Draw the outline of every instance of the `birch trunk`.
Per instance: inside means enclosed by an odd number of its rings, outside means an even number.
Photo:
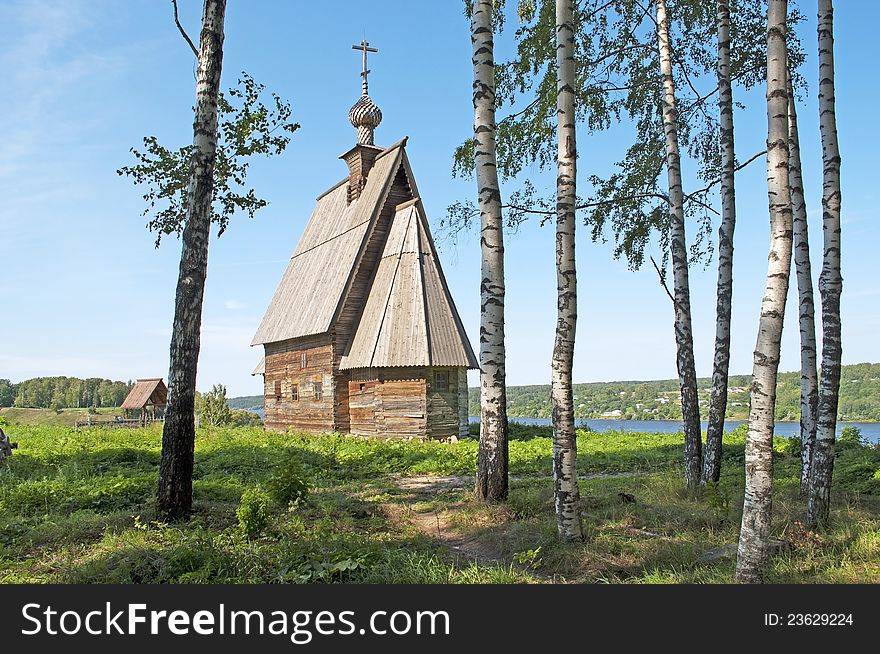
[[[678,119],[669,34],[669,23],[666,0],[657,0],[656,9],[659,58],[663,83],[663,122],[665,137],[670,213],[670,246],[673,271],[675,320],[674,325],[677,349],[677,367],[680,385],[685,442],[684,454],[685,480],[688,487],[694,489],[699,486],[701,475],[701,432],[694,355],[690,305],[688,259],[686,240],[680,153],[678,139]]]
[[[213,195],[213,174],[217,145],[218,99],[222,65],[226,0],[205,0],[198,63],[194,128],[194,144],[187,191],[187,210],[175,303],[175,311],[170,349],[169,392],[163,433],[157,497],[158,512],[168,518],[178,518],[190,512],[192,505],[192,479],[195,435],[194,418],[195,385],[199,352],[202,306],[207,270],[207,259]]]
[[[813,287],[810,257],[807,215],[803,185],[796,106],[790,75],[787,86],[789,98],[789,171],[793,226],[793,252],[799,296],[799,324],[801,348],[800,405],[800,426],[802,466],[800,484],[801,495],[809,493],[809,482],[812,454],[815,442],[818,399],[817,348],[816,340]]]
[[[819,287],[822,303],[823,343],[818,408],[818,426],[811,471],[807,524],[811,528],[824,525],[828,518],[834,457],[834,445],[838,405],[842,355],[840,301],[843,280],[841,274],[841,221],[840,155],[838,146],[836,122],[833,44],[833,0],[819,0],[818,42],[819,46],[819,111],[823,158],[823,265],[819,280]]]
[[[768,10],[767,61],[767,97],[768,137],[767,144],[768,194],[770,218],[770,247],[767,278],[761,308],[757,341],[754,357],[748,431],[745,450],[745,495],[736,566],[736,580],[741,583],[758,583],[762,581],[768,555],[772,505],[772,448],[777,378],[783,322],[790,275],[792,244],[792,213],[789,188],[788,115],[786,32],[787,0],[769,0]]]
[[[477,499],[502,502],[508,496],[508,424],[507,420],[504,327],[504,257],[501,198],[496,163],[494,53],[492,22],[492,0],[474,0],[471,29],[474,75],[473,89],[475,162],[481,223],[481,278],[480,379],[480,434],[475,492]]]
[[[721,163],[722,169],[720,190],[721,202],[721,221],[718,234],[718,269],[716,311],[716,328],[712,383],[705,450],[703,458],[702,483],[712,482],[717,483],[720,477],[722,442],[727,404],[730,352],[730,333],[733,273],[733,238],[736,218],[735,199],[735,163],[733,104],[730,76],[730,0],[717,0],[717,29],[718,51],[717,74],[719,97]]]
[[[551,404],[553,427],[553,470],[555,505],[558,536],[563,541],[583,540],[580,512],[580,502],[576,466],[576,438],[572,383],[572,374],[577,318],[577,290],[575,248],[576,166],[576,138],[573,0],[556,0],[557,110],[557,125],[558,147],[556,244],[557,296],[557,321],[551,369]]]

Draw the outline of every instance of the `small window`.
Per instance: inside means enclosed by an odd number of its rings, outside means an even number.
[[[435,384],[436,390],[449,390],[449,374],[447,370],[442,372],[435,372]]]
[[[280,402],[282,398],[282,384],[280,380],[274,381],[275,398],[276,402]]]
[[[322,383],[318,382],[315,382],[314,385],[315,401],[322,401]]]
[[[307,353],[302,351],[301,356],[301,369],[303,369],[307,368],[307,362],[308,364],[307,357]]]
[[[360,383],[359,385],[359,389],[362,393],[365,389],[365,383]]]
[[[291,388],[291,400],[296,401],[300,400],[299,399],[298,386],[297,384],[293,384]]]

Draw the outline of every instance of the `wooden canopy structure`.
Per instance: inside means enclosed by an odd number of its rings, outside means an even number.
[[[138,379],[121,405],[127,419],[137,418],[144,424],[158,420],[164,419],[165,410],[167,405],[168,390],[162,378],[150,378],[146,379]]]

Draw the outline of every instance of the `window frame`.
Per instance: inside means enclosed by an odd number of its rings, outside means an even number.
[[[308,356],[306,351],[302,351],[301,353],[300,364],[300,368],[305,370],[308,366]]]
[[[449,371],[434,371],[434,384],[435,390],[442,391],[448,391],[450,388],[450,376]],[[440,379],[443,379],[443,382],[441,383]]]
[[[323,397],[323,382],[313,382],[314,400],[317,402],[322,401]]]
[[[299,401],[299,384],[292,384],[290,392],[291,397],[291,401]]]

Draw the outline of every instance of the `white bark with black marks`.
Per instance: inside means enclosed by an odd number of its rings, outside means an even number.
[[[806,204],[803,185],[796,104],[790,73],[788,79],[789,109],[789,173],[791,196],[793,228],[793,253],[798,289],[799,304],[800,358],[800,407],[801,467],[800,489],[802,494],[808,494],[811,463],[816,434],[818,398],[817,347],[816,336],[813,285],[811,267]]]
[[[820,386],[819,390],[817,435],[812,460],[807,522],[808,527],[824,526],[828,519],[834,458],[834,445],[839,396],[842,354],[840,300],[843,282],[841,272],[841,214],[840,155],[837,135],[835,101],[833,14],[833,0],[819,0],[818,44],[819,56],[819,113],[823,158],[823,265],[819,280],[819,288],[822,304],[823,341]]]
[[[784,316],[789,283],[792,249],[792,212],[789,183],[788,114],[786,31],[787,0],[769,0],[768,10],[767,61],[767,100],[768,134],[767,147],[768,197],[770,217],[770,246],[767,277],[762,303],[753,367],[748,431],[745,449],[745,488],[742,523],[737,553],[736,580],[741,583],[758,583],[764,580],[769,548],[772,506],[773,436],[777,378]]]
[[[558,536],[563,542],[583,539],[579,504],[580,500],[576,467],[577,451],[572,382],[572,374],[577,318],[577,287],[575,249],[576,163],[577,152],[576,145],[574,34],[573,0],[556,0],[557,110],[557,131],[558,141],[557,166],[556,243],[557,298],[557,321],[551,367],[551,405],[553,429],[553,472],[555,505]]]
[[[182,248],[175,302],[175,312],[171,337],[168,403],[163,431],[156,509],[167,518],[183,517],[191,511],[195,429],[194,420],[195,385],[200,344],[200,334],[212,208],[214,168],[217,144],[218,118],[218,102],[222,65],[226,0],[205,0],[198,62],[193,150],[187,192],[187,213],[182,238]]]
[[[507,419],[504,327],[504,253],[501,197],[496,163],[495,74],[492,17],[492,0],[475,0],[472,8],[471,37],[473,52],[474,153],[481,224],[480,232],[481,242],[480,409],[480,434],[475,494],[479,500],[504,501],[508,494],[508,423]]]
[[[719,482],[721,466],[721,453],[727,403],[730,353],[733,270],[733,239],[736,219],[735,196],[735,176],[736,166],[734,142],[733,102],[730,67],[730,0],[717,0],[717,77],[719,92],[719,112],[721,167],[720,195],[721,199],[721,221],[718,233],[718,265],[716,311],[716,326],[711,393],[710,398],[706,442],[703,455],[702,484]]]
[[[695,367],[690,303],[688,257],[685,228],[684,203],[678,133],[678,114],[673,71],[666,0],[656,0],[658,48],[663,87],[662,110],[665,138],[670,218],[669,235],[673,277],[674,299],[674,326],[677,350],[677,368],[680,386],[685,443],[684,454],[685,481],[689,488],[694,489],[700,485],[702,462],[702,439]]]

